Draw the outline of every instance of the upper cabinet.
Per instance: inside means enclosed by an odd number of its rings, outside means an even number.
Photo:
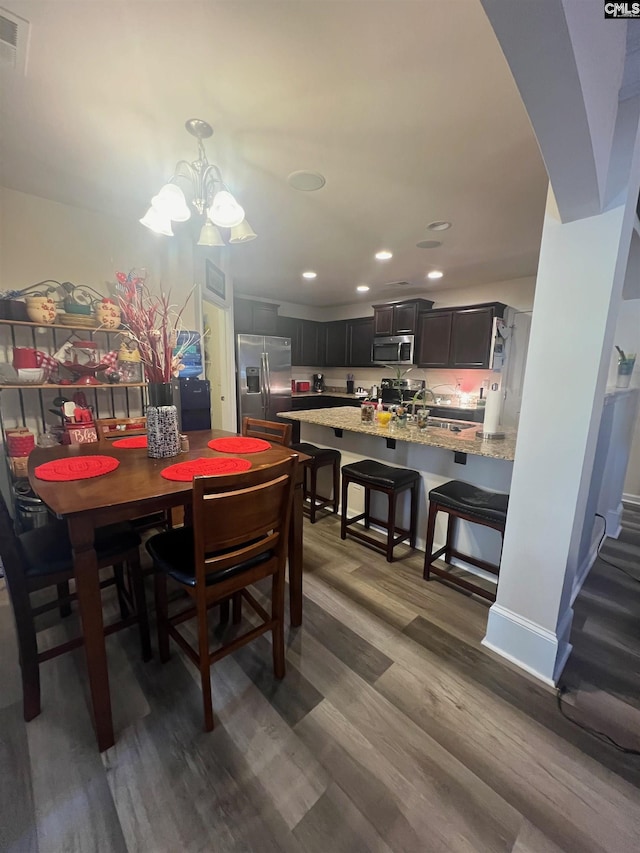
[[[420,312],[429,310],[434,302],[424,299],[413,299],[393,303],[374,305],[374,321],[373,332],[375,336],[388,336],[406,334],[416,334],[418,330],[418,318]]]
[[[372,349],[374,322],[374,318],[368,317],[349,320],[347,322],[347,357],[346,366],[353,367],[369,367],[373,366],[372,357]]]
[[[347,365],[347,321],[345,320],[327,322],[323,324],[325,335],[325,351],[324,366],[329,367],[342,367]]]
[[[487,369],[489,364],[494,317],[503,317],[505,305],[501,303],[492,303],[482,305],[434,311],[421,314],[419,324],[419,334],[417,363],[421,367],[430,368]]]
[[[245,334],[259,334],[271,336],[278,335],[278,308],[277,304],[238,298],[234,300],[234,327],[236,333]]]

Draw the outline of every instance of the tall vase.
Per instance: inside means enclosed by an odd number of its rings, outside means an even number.
[[[177,456],[180,452],[180,448],[177,409],[173,402],[172,388],[171,383],[149,383],[148,387],[149,399],[149,404],[146,411],[147,421],[148,447],[148,456],[152,458],[161,458]]]

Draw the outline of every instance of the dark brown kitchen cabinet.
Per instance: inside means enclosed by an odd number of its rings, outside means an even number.
[[[457,368],[488,368],[491,344],[491,340],[495,310],[493,306],[454,311],[452,321],[451,366]]]
[[[278,334],[278,304],[269,303],[240,298],[234,300],[234,327],[236,333],[249,334],[258,334],[274,336]]]
[[[347,321],[347,355],[346,366],[353,367],[369,367],[373,366],[372,357],[372,349],[374,322],[374,318],[370,317],[366,318],[359,318]]]
[[[420,367],[431,368],[441,368],[450,366],[450,354],[453,311],[433,311],[420,314],[419,320],[417,354],[417,362]]]
[[[431,368],[486,369],[489,365],[494,317],[502,317],[506,306],[500,302],[480,305],[425,312],[420,315],[417,348],[417,362],[420,367]]]
[[[315,321],[307,320],[302,320],[300,323],[300,364],[304,366],[324,366],[325,352],[323,336],[323,324]]]
[[[341,320],[324,323],[325,353],[324,366],[329,367],[344,367],[347,363],[347,321]]]
[[[374,305],[374,336],[387,336],[405,334],[417,334],[419,312],[427,311],[433,306],[433,302],[425,299],[414,299],[380,305]]]
[[[301,320],[296,318],[286,317],[278,315],[277,320],[277,336],[288,338],[291,342],[291,355],[292,365],[300,365],[303,363],[301,359]]]

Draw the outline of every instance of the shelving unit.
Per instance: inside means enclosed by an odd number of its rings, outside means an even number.
[[[43,431],[47,424],[46,416],[49,405],[45,400],[46,391],[66,392],[70,395],[79,391],[84,392],[94,409],[95,417],[115,417],[118,412],[129,417],[143,413],[146,402],[146,382],[134,383],[106,383],[95,385],[53,383],[33,384],[12,384],[0,385],[0,428],[3,436],[5,424],[9,418],[17,425],[33,427],[38,421]],[[46,324],[0,319],[0,337],[4,326],[9,333],[7,340],[0,340],[0,345],[7,350],[16,346],[31,346],[35,349],[46,350],[51,353],[57,351],[64,342],[64,334],[81,333],[85,340],[93,340],[95,335],[105,336],[105,349],[109,350],[117,348],[112,344],[112,338],[123,333],[122,329],[111,330],[100,327],[88,327],[84,325]],[[30,391],[37,395],[37,404],[35,408],[26,401]],[[7,403],[10,398],[7,392],[17,392],[17,404]],[[130,391],[139,391],[133,400]],[[24,342],[24,337],[32,339],[30,344]],[[43,339],[46,334],[48,341],[45,345]],[[118,390],[124,390],[124,395],[118,394]],[[23,339],[18,343],[18,336]],[[100,392],[109,391],[107,395]]]

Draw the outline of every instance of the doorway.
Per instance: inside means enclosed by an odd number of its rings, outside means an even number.
[[[229,311],[223,307],[207,299],[202,299],[201,305],[202,319],[205,378],[210,382],[211,404],[211,420],[213,428],[235,431],[233,396],[229,378],[232,374],[232,366],[229,362],[229,339],[228,335]]]

